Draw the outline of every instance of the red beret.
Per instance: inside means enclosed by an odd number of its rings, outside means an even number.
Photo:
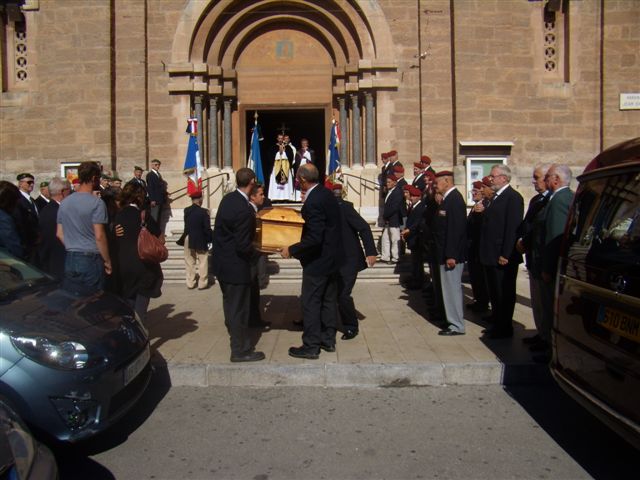
[[[490,177],[488,176],[486,176],[482,178],[482,182],[484,186],[490,187],[492,186]]]
[[[388,157],[388,153],[384,152],[382,153],[381,154],[381,158],[383,159],[387,159]]]
[[[453,171],[443,170],[441,171],[436,173],[435,175],[436,179],[438,177],[451,176],[453,177]]]
[[[421,155],[421,163],[426,165],[430,165],[431,163],[431,158],[428,156],[427,155],[423,155],[422,157]]]
[[[425,168],[425,165],[422,163],[415,162],[414,163],[413,162],[414,168],[423,169]]]
[[[482,189],[483,185],[482,181],[475,181],[472,183],[472,187],[475,189]]]
[[[392,181],[396,182],[398,181],[397,177],[394,177],[396,176],[391,174],[386,177],[388,179],[394,180]]]
[[[72,180],[72,184],[74,185],[78,185],[80,183],[79,178],[75,178]]]
[[[408,191],[411,197],[412,196],[416,196],[421,197],[422,195],[422,193],[420,189],[411,185],[408,185],[404,187],[406,191]]]
[[[395,165],[393,168],[393,171],[396,172],[400,173],[404,173],[404,169],[403,166],[399,165]]]
[[[426,172],[425,170],[425,176],[431,181],[433,181],[436,177],[435,173],[431,170],[427,170]]]
[[[393,150],[389,152],[388,151],[388,156],[395,156],[397,155],[397,151]]]

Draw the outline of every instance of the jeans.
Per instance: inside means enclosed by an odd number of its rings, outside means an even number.
[[[104,265],[103,259],[99,253],[67,251],[66,253],[63,283],[63,288],[68,291],[76,295],[82,296],[91,295],[103,289],[105,280]]]

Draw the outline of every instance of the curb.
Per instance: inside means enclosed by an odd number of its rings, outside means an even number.
[[[156,368],[166,369],[170,378],[172,386],[230,386],[253,387],[296,386],[334,387],[384,387],[391,388],[429,386],[464,385],[498,385],[539,384],[549,380],[548,366],[534,363],[511,364],[507,365],[500,362],[399,364],[343,364],[329,363],[292,365],[274,364],[187,364],[173,363],[163,364],[154,362]]]

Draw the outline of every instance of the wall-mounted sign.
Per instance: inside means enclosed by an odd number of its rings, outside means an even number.
[[[620,93],[620,110],[640,110],[640,93]]]

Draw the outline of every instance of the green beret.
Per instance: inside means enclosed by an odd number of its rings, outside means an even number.
[[[49,186],[49,182],[44,181],[42,182],[41,182],[39,186],[40,186],[40,188],[48,187]]]
[[[134,166],[134,171],[143,171],[144,169],[142,167],[138,166]]]
[[[21,173],[17,175],[17,180],[20,181],[26,178],[29,178],[34,179],[33,175],[29,173]]]

